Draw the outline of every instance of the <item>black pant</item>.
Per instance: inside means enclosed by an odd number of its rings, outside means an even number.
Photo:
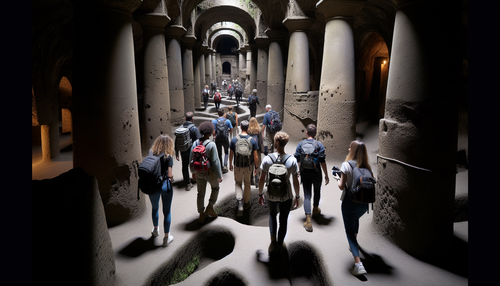
[[[250,104],[249,108],[251,116],[252,117],[256,117],[256,110],[257,110],[256,106],[252,107]]]
[[[224,139],[220,140],[215,140],[217,150],[221,168],[226,165],[227,165],[227,161],[225,162],[223,162],[222,157],[222,148],[224,148],[224,152],[226,156],[227,155],[229,154],[229,141],[227,137],[224,141]]]
[[[215,101],[214,102],[216,109],[219,109],[220,107],[221,102],[219,101],[220,102]]]
[[[189,158],[190,152],[190,150],[186,150],[188,151],[181,152],[182,167],[182,171],[183,179],[186,184],[190,183],[191,180],[189,174],[189,167],[190,159],[192,158]]]
[[[203,97],[204,103],[205,110],[208,106],[208,96],[205,96]]]

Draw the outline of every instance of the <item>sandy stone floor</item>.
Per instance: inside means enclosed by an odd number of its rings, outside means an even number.
[[[109,229],[115,255],[116,272],[118,285],[143,285],[152,274],[188,249],[193,237],[205,231],[221,228],[231,233],[234,238],[234,247],[230,253],[219,260],[203,259],[196,271],[185,280],[177,285],[204,285],[213,277],[225,270],[236,273],[246,285],[313,285],[312,281],[306,277],[295,278],[291,282],[284,278],[273,278],[266,264],[258,261],[256,252],[260,250],[266,252],[270,241],[266,218],[251,225],[241,223],[233,219],[221,216],[199,227],[196,223],[198,216],[196,208],[196,185],[189,193],[177,184],[174,184],[171,233],[175,240],[166,248],[161,247],[162,237],[151,238],[152,221],[150,216],[151,206],[148,198],[141,195],[141,200],[146,200],[147,210],[141,217],[118,226]],[[364,253],[363,260],[368,273],[360,277],[352,276],[349,271],[353,264],[353,259],[349,250],[343,226],[340,208],[340,193],[335,180],[331,178],[330,184],[322,187],[322,195],[320,205],[322,216],[317,220],[313,220],[313,233],[306,232],[302,225],[305,220],[302,206],[290,213],[287,234],[285,241],[289,246],[304,242],[315,250],[319,264],[328,285],[366,285],[468,285],[468,278],[455,273],[455,269],[447,269],[421,261],[407,254],[389,241],[377,233],[372,222],[372,211],[361,218],[358,239]],[[64,134],[61,138],[61,156],[50,163],[41,162],[40,147],[32,149],[32,179],[36,180],[54,177],[72,168],[72,158],[71,137]],[[357,125],[357,132],[368,147],[371,165],[376,175],[376,155],[378,151],[378,126],[362,123]],[[234,181],[232,171],[223,175],[218,203],[234,198]],[[457,194],[466,194],[468,190],[468,171],[462,171],[457,174]],[[458,222],[454,227],[456,238],[466,244],[468,240],[468,222]],[[181,162],[174,161],[174,179],[182,181]],[[297,142],[290,142],[286,147],[287,153],[294,153]],[[327,162],[329,170],[334,165],[340,166],[341,162]],[[261,208],[254,200],[251,208]],[[252,192],[256,194],[257,188],[252,186]],[[164,217],[160,213],[160,221]]]

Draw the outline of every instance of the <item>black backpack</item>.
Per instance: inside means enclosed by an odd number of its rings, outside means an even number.
[[[274,154],[267,155],[270,157],[273,163],[269,168],[268,173],[268,178],[269,182],[267,191],[269,196],[274,197],[284,197],[288,192],[289,185],[288,184],[288,171],[285,164],[288,159],[291,156],[287,154],[282,158],[279,154],[277,159]]]
[[[230,113],[226,113],[226,117],[231,123],[233,127],[234,129],[236,125],[236,119],[235,121],[236,115],[236,113],[234,112]]]
[[[279,113],[278,113],[275,111],[272,110],[268,112],[272,113],[271,114],[271,120],[267,127],[270,133],[275,133],[282,130],[282,124],[280,120]]]
[[[216,141],[220,141],[227,140],[228,134],[228,128],[225,121],[226,121],[226,118],[219,118],[218,120],[217,118],[216,131]]]
[[[365,168],[359,168],[355,165],[353,161],[347,161],[353,169],[353,174],[352,172],[353,179],[352,183],[350,187],[347,192],[348,195],[351,200],[356,203],[375,203],[375,190],[376,180],[372,176],[369,170]]]
[[[161,158],[164,156],[164,152],[157,156],[153,155],[153,151],[149,151],[149,154],[143,161],[139,166],[138,171],[139,178],[138,182],[138,186],[142,192],[149,195],[155,193],[162,185],[163,179]]]
[[[257,101],[257,97],[254,95],[250,95],[249,99],[249,103],[250,105],[255,106],[255,105]]]
[[[301,171],[305,169],[320,171],[319,170],[317,166],[318,164],[318,142],[315,140],[311,141],[305,141],[301,144],[301,148],[300,167]]]

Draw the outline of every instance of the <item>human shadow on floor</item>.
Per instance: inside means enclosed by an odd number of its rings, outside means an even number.
[[[392,274],[393,267],[387,264],[381,256],[377,254],[373,253],[369,253],[360,247],[359,248],[361,255],[362,253],[361,261],[363,264],[365,268],[368,273],[375,273],[388,274],[388,275]]]
[[[145,239],[141,237],[139,237],[134,240],[126,246],[121,250],[120,249],[119,254],[130,257],[134,258],[138,257],[148,251],[156,249],[162,246],[160,245],[155,245],[155,238],[156,237],[152,236],[148,239]]]
[[[199,224],[198,222],[198,218],[186,224],[184,229],[187,231],[196,231],[200,229],[204,226],[211,223],[212,222],[218,218],[210,217],[210,216],[206,218],[203,224]]]
[[[330,225],[331,222],[334,221],[335,218],[333,216],[331,217],[326,217],[322,214],[320,214],[311,218],[319,225]]]
[[[268,270],[269,278],[273,280],[283,279],[287,279],[291,282],[290,271],[289,273],[290,265],[289,260],[288,251],[284,251],[279,255],[269,255],[268,251],[259,249],[256,252],[258,262],[262,263],[266,266]]]

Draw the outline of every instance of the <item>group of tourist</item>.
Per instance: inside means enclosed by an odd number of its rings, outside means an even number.
[[[193,112],[186,112],[184,127],[189,128],[192,145],[188,150],[181,153],[183,179],[187,191],[191,190],[195,181],[197,186],[197,199],[198,223],[203,224],[207,217],[218,217],[213,205],[217,202],[220,186],[223,180],[223,173],[228,173],[227,164],[229,159],[229,171],[234,172],[235,192],[238,207],[237,215],[241,216],[251,205],[251,185],[258,185],[259,205],[267,205],[269,212],[269,225],[271,242],[268,249],[269,255],[280,255],[286,249],[285,238],[287,232],[288,216],[291,210],[299,206],[300,194],[300,183],[303,187],[305,221],[303,225],[307,232],[313,231],[311,218],[321,215],[320,205],[321,189],[324,175],[325,186],[329,184],[329,178],[326,161],[325,149],[322,143],[316,140],[317,130],[315,124],[308,124],[306,133],[307,138],[299,143],[294,154],[285,154],[285,147],[289,140],[289,135],[281,130],[275,133],[270,132],[271,118],[275,112],[268,104],[261,129],[254,113],[251,118],[240,122],[230,106],[226,114],[222,108],[218,109],[219,118],[203,122],[197,127],[194,123]],[[355,264],[351,271],[355,276],[366,273],[360,258],[357,236],[359,225],[359,219],[368,209],[368,204],[352,202],[345,194],[352,184],[352,175],[353,167],[347,161],[354,161],[358,167],[363,167],[371,170],[368,160],[366,147],[362,142],[354,141],[348,146],[348,154],[340,169],[340,176],[334,175],[342,192],[341,198],[342,202],[341,208],[349,249],[352,253]],[[170,206],[172,199],[172,192],[162,188],[156,193],[149,196],[152,204],[153,236],[158,236],[158,211],[160,196],[163,202],[164,224],[164,247],[173,242],[173,237],[169,232],[171,219]],[[167,135],[160,135],[153,144],[151,150],[156,156],[165,153],[164,167],[168,172],[168,180],[172,180],[173,155],[179,161],[179,153],[172,138]],[[286,169],[285,192],[278,196],[269,192],[272,185],[276,184],[275,179],[270,180],[272,170],[278,159]],[[210,163],[206,163],[206,169],[199,169],[192,163],[194,155],[202,149]],[[205,197],[208,182],[211,190],[207,206],[205,208]],[[241,134],[233,133],[239,124]],[[223,148],[226,156],[221,157]]]

